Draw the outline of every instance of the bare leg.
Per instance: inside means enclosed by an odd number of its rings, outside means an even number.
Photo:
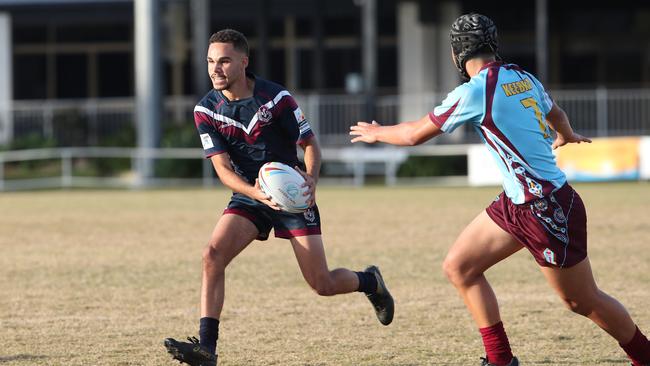
[[[569,309],[590,319],[613,337],[620,343],[625,344],[631,341],[635,333],[636,326],[625,308],[622,304],[599,289],[595,283],[590,265],[589,259],[585,258],[582,262],[570,268],[562,268],[540,267],[549,284],[553,287]]]
[[[290,240],[300,268],[304,278],[314,291],[322,296],[329,296],[353,292],[357,290],[359,286],[359,281],[357,275],[353,272],[347,269],[341,268],[329,271],[324,250],[322,239],[321,235],[311,235],[292,238]]]
[[[221,217],[214,229],[209,242],[203,253],[203,273],[201,293],[201,317],[219,319],[223,307],[224,297],[225,268],[231,261],[235,257],[258,236],[258,230],[252,222],[242,216],[227,214]]]
[[[517,242],[507,233],[502,229],[483,211],[465,228],[449,251],[443,265],[443,269],[451,283],[455,286],[479,328],[489,327],[501,321],[497,299],[492,289],[483,273],[490,267],[521,249],[522,245]]]

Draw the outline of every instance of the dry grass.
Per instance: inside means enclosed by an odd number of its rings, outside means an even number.
[[[169,191],[71,191],[0,194],[0,365],[172,365],[162,346],[163,338],[197,334],[201,250],[230,194],[221,190],[177,190]],[[372,262],[379,265],[396,300],[396,316],[389,328],[379,325],[369,304],[360,293],[322,299],[311,292],[301,277],[288,242],[275,239],[265,243],[256,242],[234,261],[227,273],[227,297],[221,325],[220,365],[476,365],[483,349],[477,331],[458,296],[442,275],[440,266],[447,249],[465,224],[491,201],[498,189],[442,188],[350,189],[322,188],[318,191],[330,267],[343,266],[357,270]],[[514,351],[526,365],[627,365],[624,355],[614,340],[586,320],[569,312],[547,286],[529,254],[523,250],[486,273],[498,295]],[[587,205],[590,231],[590,256],[600,287],[623,302],[646,334],[650,333],[650,240],[650,184],[577,185]]]

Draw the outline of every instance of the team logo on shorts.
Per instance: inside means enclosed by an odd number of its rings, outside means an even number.
[[[549,263],[555,265],[557,265],[554,252],[548,248],[546,248],[543,253],[545,260]]]
[[[554,216],[553,214],[555,220],[560,223],[564,223],[566,220],[566,218],[561,208],[557,208],[554,212]]]
[[[545,211],[548,207],[546,200],[542,199],[535,201],[534,204],[535,208],[540,211]]]
[[[272,116],[271,112],[270,111],[265,105],[262,105],[259,109],[257,113],[258,119],[263,122],[268,122],[271,120]]]
[[[304,215],[305,219],[311,222],[315,221],[315,213],[313,209],[311,207],[304,212]]]

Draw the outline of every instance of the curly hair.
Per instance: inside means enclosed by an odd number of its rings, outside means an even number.
[[[223,29],[211,35],[209,42],[210,44],[215,43],[231,43],[236,50],[242,52],[248,56],[249,54],[249,47],[248,42],[246,38],[241,32],[231,29]]]

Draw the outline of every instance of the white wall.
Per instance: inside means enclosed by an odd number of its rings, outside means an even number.
[[[503,179],[499,170],[490,152],[484,144],[477,144],[469,147],[468,152],[468,181],[471,186],[476,186],[501,185]]]

